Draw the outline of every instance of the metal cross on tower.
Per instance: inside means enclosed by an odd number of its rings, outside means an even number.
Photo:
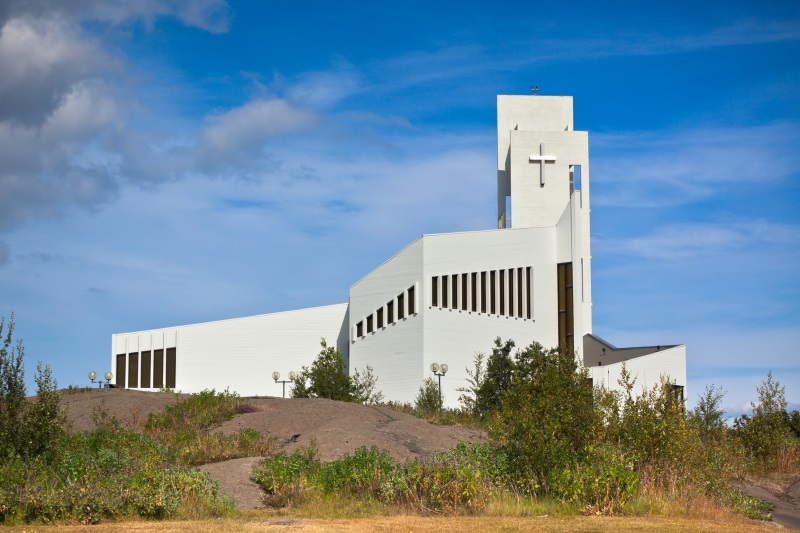
[[[537,162],[540,163],[540,186],[544,187],[545,181],[545,164],[550,163],[554,164],[556,161],[556,155],[545,155],[545,144],[540,142],[540,155],[530,155],[529,159],[531,163]]]

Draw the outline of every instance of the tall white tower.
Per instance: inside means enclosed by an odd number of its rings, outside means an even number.
[[[498,228],[556,227],[558,239],[555,274],[558,278],[559,339],[569,341],[580,353],[582,346],[582,336],[592,330],[589,177],[588,132],[573,130],[573,97],[527,96],[498,95],[497,99],[498,165]]]

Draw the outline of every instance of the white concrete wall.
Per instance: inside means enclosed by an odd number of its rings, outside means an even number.
[[[422,294],[421,282],[422,272],[423,238],[419,238],[352,286],[350,290],[349,334],[349,356],[351,372],[356,369],[363,370],[367,365],[371,366],[378,377],[377,388],[382,391],[387,399],[412,403],[422,378],[423,356],[423,330],[424,310],[421,304]],[[383,328],[377,328],[371,333],[367,333],[366,317],[373,314],[373,320],[378,309],[382,307],[386,321],[386,303],[394,301],[394,323],[385,322]],[[407,291],[410,286],[415,286],[415,313],[398,320],[398,294],[404,294],[407,301]],[[358,322],[363,322],[363,336],[358,337],[355,330]],[[408,301],[404,305],[408,310]]]
[[[425,236],[423,288],[425,296],[424,347],[425,357],[422,377],[432,376],[429,367],[432,362],[449,364],[449,371],[441,381],[446,405],[452,407],[458,406],[458,388],[467,386],[467,368],[473,369],[474,353],[483,352],[489,356],[495,338],[512,339],[521,347],[535,340],[548,347],[557,345],[557,279],[555,262],[556,238],[556,227],[497,230]],[[532,289],[533,306],[531,319],[499,315],[488,313],[467,311],[431,306],[431,277],[476,272],[480,272],[532,266]]]
[[[207,389],[223,390],[227,388],[244,396],[257,395],[281,396],[283,386],[274,382],[271,377],[273,371],[279,371],[283,378],[292,370],[299,371],[301,367],[310,365],[321,350],[320,341],[323,336],[329,343],[346,351],[347,303],[328,306],[146,331],[112,335],[111,371],[116,375],[116,354],[144,351],[150,349],[177,347],[176,389],[185,392],[197,392]]]
[[[638,395],[644,390],[648,390],[658,383],[661,375],[665,375],[676,384],[685,388],[687,384],[686,369],[686,345],[680,345],[675,347],[625,361],[608,365],[590,367],[589,371],[595,385],[602,384],[610,390],[622,390],[618,383],[624,362],[627,369],[636,380],[633,392]],[[688,398],[688,391],[684,388],[684,398]]]

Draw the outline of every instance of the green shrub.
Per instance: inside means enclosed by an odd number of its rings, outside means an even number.
[[[775,470],[784,470],[796,465],[785,464],[788,456],[790,462],[796,462],[798,447],[797,439],[793,438],[786,410],[785,389],[778,381],[774,380],[770,371],[765,381],[757,389],[759,402],[752,404],[753,412],[751,418],[745,415],[735,420],[734,424],[736,437],[749,456],[753,459],[754,468],[764,471]]]
[[[324,398],[341,401],[371,404],[377,404],[383,400],[383,394],[376,390],[377,378],[374,374],[372,367],[368,365],[362,370],[355,369],[352,376],[348,376],[345,361],[341,352],[333,346],[328,346],[324,337],[321,341],[322,349],[310,367],[303,367],[293,381],[291,394],[293,398]]]
[[[573,468],[564,469],[553,485],[553,492],[566,500],[582,505],[587,505],[597,513],[612,514],[619,511],[638,494],[639,476],[620,450],[608,445],[600,445],[589,450],[585,461]]]
[[[425,379],[420,387],[414,403],[414,410],[419,413],[424,417],[430,417],[442,410],[444,397],[436,380],[430,377]]]
[[[254,470],[253,477],[269,495],[271,505],[283,506],[312,492],[345,496],[447,512],[477,512],[484,508],[489,499],[509,479],[507,457],[486,445],[461,444],[449,451],[418,461],[410,461],[405,465],[394,462],[388,454],[375,448],[360,448],[353,454],[327,464],[320,462],[313,448],[302,449],[290,455],[283,454],[263,460]]]
[[[587,456],[587,448],[592,442],[595,415],[592,386],[585,369],[580,368],[573,353],[556,349],[546,350],[536,342],[516,353],[512,380],[507,391],[500,397],[500,406],[489,425],[489,435],[496,443],[509,451],[515,470],[533,490],[541,490],[546,493],[557,476],[566,468],[575,468]]]
[[[243,429],[233,434],[210,433],[210,431],[238,413],[244,405],[237,394],[226,391],[217,393],[212,389],[184,398],[179,396],[176,404],[168,407],[160,414],[151,414],[144,426],[145,434],[169,448],[175,459],[187,465],[196,465],[242,457],[267,455],[274,452],[274,440],[252,429]]]

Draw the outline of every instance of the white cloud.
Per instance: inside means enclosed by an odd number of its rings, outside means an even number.
[[[742,128],[698,128],[653,132],[633,132],[622,134],[596,134],[591,136],[592,148],[597,154],[593,163],[593,179],[602,181],[604,188],[592,197],[594,205],[633,206],[643,207],[672,206],[691,202],[713,195],[721,185],[755,186],[785,182],[797,172],[798,158],[795,148],[800,142],[800,123],[785,122],[775,124]]]
[[[163,17],[175,17],[187,26],[199,28],[214,33],[228,31],[231,17],[229,6],[225,0],[74,0],[67,1],[59,0],[9,0],[8,12],[13,16],[31,15],[35,17],[41,17],[54,14],[77,21],[98,21],[116,25],[139,21],[143,22],[147,27],[152,27],[156,19]]]
[[[726,223],[696,223],[672,224],[660,227],[648,235],[608,242],[600,241],[599,248],[605,251],[625,252],[651,259],[665,259],[672,260],[688,258],[718,256],[720,253],[751,248],[754,244],[766,242],[794,247],[800,246],[800,226],[771,222],[764,220],[749,220]]]
[[[61,20],[53,18],[37,19],[27,17],[10,19],[0,29],[0,79],[0,121],[12,120],[30,124],[40,123],[58,106],[62,97],[69,92],[74,84],[113,66],[114,62],[102,49],[96,41],[81,35],[79,30]]]

